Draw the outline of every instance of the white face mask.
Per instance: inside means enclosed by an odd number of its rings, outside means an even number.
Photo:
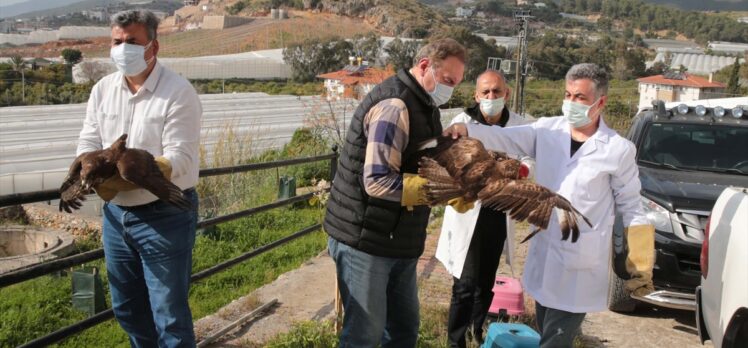
[[[480,108],[484,115],[489,116],[495,116],[499,114],[504,108],[505,104],[504,98],[501,97],[496,99],[488,99],[480,98]]]
[[[155,56],[153,57],[147,62],[144,57],[145,51],[151,46],[152,41],[145,46],[126,43],[122,43],[110,49],[110,55],[118,70],[125,76],[134,76],[139,74],[146,70],[148,64]]]
[[[572,100],[563,100],[562,111],[568,122],[572,127],[576,128],[580,128],[587,125],[592,121],[589,117],[589,112],[592,106],[596,104],[599,100],[599,99],[595,101],[592,105],[587,105],[570,101]]]
[[[435,85],[434,90],[429,93],[433,100],[436,106],[439,106],[444,104],[450,99],[454,89],[455,88],[438,82],[435,76],[433,67],[431,67],[431,72]]]

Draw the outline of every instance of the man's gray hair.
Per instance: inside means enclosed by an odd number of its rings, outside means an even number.
[[[505,84],[507,82],[506,79],[506,78],[502,72],[498,70],[492,69],[487,69],[480,74],[478,76],[476,79],[476,84],[478,80],[479,80],[485,75],[489,74],[493,74],[500,77]]]
[[[565,77],[566,81],[573,81],[583,79],[589,79],[594,83],[595,87],[596,97],[600,97],[607,94],[609,83],[609,76],[606,70],[596,64],[590,63],[583,63],[572,66],[570,70],[567,73]]]
[[[159,24],[159,20],[152,12],[145,10],[124,10],[112,15],[110,22],[110,27],[119,27],[124,28],[132,24],[140,24],[144,25],[147,31],[149,41],[157,38],[157,31]]]

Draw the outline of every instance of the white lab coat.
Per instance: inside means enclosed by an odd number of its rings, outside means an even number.
[[[536,182],[567,198],[592,224],[591,228],[580,220],[580,236],[577,242],[562,241],[558,218],[555,212],[546,231],[541,232],[531,239],[523,276],[523,284],[527,293],[546,307],[577,313],[607,310],[607,298],[611,238],[615,209],[622,214],[624,227],[649,223],[641,208],[640,185],[635,157],[636,150],[633,144],[608,127],[601,118],[599,130],[584,143],[574,156],[570,158],[570,128],[564,117],[544,117],[531,124],[508,128],[490,127],[468,124],[468,135],[479,139],[489,149],[530,156],[536,159]]]
[[[443,221],[442,228],[436,251],[436,257],[451,275],[460,279],[481,206],[480,202],[476,200],[474,208],[464,213],[459,213],[450,206],[446,206]],[[510,264],[514,266],[514,222],[507,217],[507,238],[504,244],[504,254],[508,259]],[[517,126],[533,122],[510,111],[510,116],[505,127]],[[450,124],[459,123],[465,123],[480,124],[464,112],[453,118]],[[533,162],[531,157],[523,157],[522,161],[529,166],[532,173]]]

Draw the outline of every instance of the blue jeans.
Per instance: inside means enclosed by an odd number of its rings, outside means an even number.
[[[419,304],[416,277],[417,258],[390,258],[376,256],[357,250],[332,238],[328,238],[328,250],[336,265],[338,282],[341,294],[344,310],[343,330],[340,337],[340,347],[375,347],[381,343],[382,348],[397,347],[416,347],[419,325]]]
[[[160,200],[137,207],[124,207],[106,203],[103,210],[103,238],[106,264],[114,314],[121,327],[127,332],[132,347],[195,347],[195,340],[191,313],[188,303],[188,296],[197,219],[197,194],[193,188],[184,193],[193,204],[194,210],[184,211]]]

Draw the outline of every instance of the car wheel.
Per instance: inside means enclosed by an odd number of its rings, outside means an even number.
[[[611,270],[609,274],[608,305],[608,309],[615,312],[626,313],[633,312],[635,309],[637,301],[631,298],[629,291],[625,289],[624,280],[617,276],[615,272]]]
[[[748,342],[748,308],[743,307],[737,310],[730,321],[725,331],[725,335],[723,338],[722,344],[723,348],[732,348],[745,347],[745,343]]]

